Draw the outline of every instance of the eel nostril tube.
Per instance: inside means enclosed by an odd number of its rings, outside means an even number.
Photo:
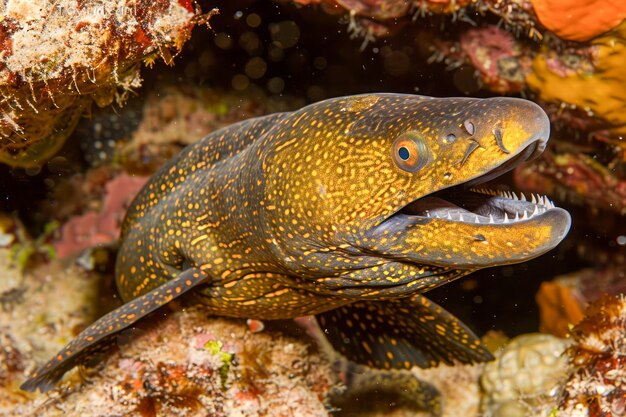
[[[493,128],[493,133],[495,137],[496,143],[498,146],[504,153],[508,154],[511,152],[504,146],[502,136],[502,129],[498,127]]]
[[[475,131],[475,129],[474,124],[470,121],[469,120],[465,120],[463,123],[463,125],[466,131],[471,135],[473,135]]]

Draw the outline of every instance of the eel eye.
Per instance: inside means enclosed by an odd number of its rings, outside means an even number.
[[[416,172],[428,162],[429,158],[429,153],[425,142],[414,132],[406,132],[394,140],[392,147],[392,157],[396,165],[401,169],[408,172]]]

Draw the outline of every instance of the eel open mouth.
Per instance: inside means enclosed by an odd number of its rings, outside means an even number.
[[[523,222],[541,214],[555,207],[554,203],[546,197],[532,194],[528,198],[522,193],[518,194],[514,192],[493,190],[479,187],[480,185],[509,171],[524,162],[535,157],[540,152],[536,141],[525,149],[495,169],[481,176],[462,184],[433,193],[412,202],[399,211],[399,214],[429,218],[437,218],[455,222],[482,224],[501,224]]]
[[[453,188],[448,190],[436,193],[418,200],[403,209],[400,213],[416,216],[447,219],[451,221],[480,224],[513,223],[527,220],[555,207],[553,203],[547,197],[532,194],[529,199],[521,192],[519,196],[513,192],[484,189],[477,189],[465,190]]]

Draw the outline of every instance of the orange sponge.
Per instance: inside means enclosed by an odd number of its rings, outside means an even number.
[[[626,2],[619,0],[531,0],[532,4],[540,22],[547,28],[563,39],[578,41],[587,41],[619,25],[626,17]]]

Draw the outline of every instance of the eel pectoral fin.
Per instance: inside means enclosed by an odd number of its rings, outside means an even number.
[[[317,315],[320,326],[334,349],[353,362],[381,369],[409,369],[415,366],[426,368],[435,366],[442,362],[447,364],[484,362],[493,359],[492,355],[481,343],[478,337],[458,319],[435,303],[420,295],[404,299],[369,302],[361,301]]]
[[[66,372],[77,365],[89,361],[90,357],[107,349],[113,341],[116,334],[150,313],[204,281],[207,276],[204,272],[196,269],[190,269],[181,273],[178,277],[106,314],[88,327],[82,332],[53,358],[31,375],[31,377],[21,385],[20,389],[31,392],[39,389],[43,392],[51,390]]]

